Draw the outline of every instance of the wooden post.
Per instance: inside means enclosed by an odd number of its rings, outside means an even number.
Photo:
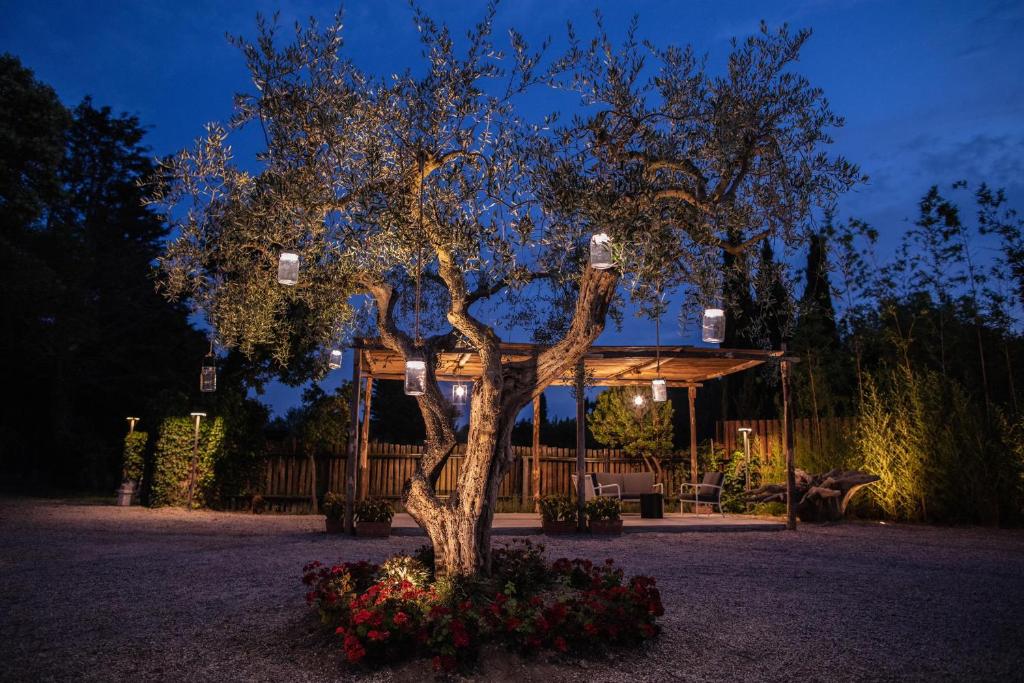
[[[351,396],[348,447],[347,446],[345,505],[345,532],[350,534],[354,533],[354,504],[356,496],[356,488],[359,429],[358,419],[359,415],[361,368],[360,363],[360,350],[356,347],[353,351],[353,364],[351,386]]]
[[[532,495],[534,503],[534,512],[539,514],[539,501],[541,496],[540,487],[541,482],[540,445],[541,409],[541,396],[537,395],[533,401],[532,442],[531,448],[532,480]]]
[[[370,424],[373,380],[371,375],[365,379],[365,390],[363,402],[363,414],[360,438],[359,470],[358,481],[358,500],[365,500],[369,492],[369,464],[368,466]]]
[[[586,471],[585,462],[585,405],[584,382],[584,369],[583,362],[581,359],[576,372],[576,458],[578,531],[585,532],[585,481]]]
[[[783,400],[783,414],[782,418],[783,440],[786,464],[786,487],[787,529],[796,530],[795,480],[794,449],[792,406],[792,400],[790,384],[790,362],[782,359],[780,366]],[[785,353],[785,344],[782,349]]]
[[[697,443],[696,420],[695,407],[696,391],[696,387],[690,386],[688,390],[689,425],[690,429],[690,448],[691,470],[691,483],[695,485],[698,483],[698,466]]]
[[[312,515],[318,514],[317,480],[317,465],[315,456],[311,451],[308,456],[308,461],[310,468],[310,494]]]

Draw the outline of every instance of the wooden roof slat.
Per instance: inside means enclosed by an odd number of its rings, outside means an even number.
[[[660,351],[661,363],[660,374],[657,370],[656,348],[652,346],[595,346],[585,355],[584,364],[594,378],[594,384],[600,386],[624,386],[649,381],[659,375],[671,386],[695,386],[699,383],[749,369],[765,362],[798,361],[778,351],[722,349],[681,346],[662,347]],[[380,345],[374,340],[357,340],[355,347],[359,354],[359,363],[364,375],[380,379],[402,379],[404,375],[404,360],[399,354]],[[445,382],[474,379],[481,371],[479,357],[473,349],[461,348],[440,354],[437,378]],[[523,343],[508,343],[501,346],[502,362],[526,362],[545,347]],[[554,385],[572,385],[575,378],[570,373],[555,381]]]

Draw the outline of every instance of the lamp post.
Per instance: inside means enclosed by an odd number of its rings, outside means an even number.
[[[745,466],[745,490],[750,491],[750,481],[749,458],[750,451],[749,448],[749,435],[752,431],[752,428],[746,427],[742,427],[737,430],[743,435]]]
[[[129,424],[129,434],[134,433],[136,423],[141,419],[137,417],[125,417]]]
[[[191,463],[188,491],[188,509],[192,511],[193,496],[196,473],[201,418],[206,417],[206,412],[192,412],[190,415],[194,418],[195,422],[193,451]]]

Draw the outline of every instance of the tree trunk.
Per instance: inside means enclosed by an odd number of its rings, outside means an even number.
[[[469,313],[469,297],[463,275],[450,254],[437,249],[438,271],[450,293],[449,323],[469,340],[481,359],[481,375],[475,380],[471,398],[468,442],[455,489],[444,502],[436,496],[435,485],[456,444],[451,405],[441,391],[435,373],[437,353],[452,344],[456,336],[449,334],[423,341],[415,340],[399,330],[395,322],[396,295],[391,286],[371,279],[362,283],[377,303],[378,327],[383,342],[406,359],[414,352],[423,354],[427,369],[426,393],[416,397],[426,428],[425,451],[404,490],[405,509],[427,533],[435,552],[435,574],[439,576],[469,575],[488,570],[492,520],[502,479],[515,463],[510,442],[515,419],[521,410],[552,382],[567,375],[584,356],[602,331],[618,278],[614,272],[586,269],[581,276],[575,313],[564,338],[552,346],[540,349],[528,360],[503,363],[498,335]]]

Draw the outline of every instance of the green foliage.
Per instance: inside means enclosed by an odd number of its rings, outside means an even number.
[[[609,447],[620,448],[628,455],[635,457],[659,457],[671,452],[673,439],[673,408],[671,402],[655,403],[651,399],[649,385],[634,387],[613,387],[600,394],[593,410],[587,419],[588,425],[597,441]],[[644,399],[643,406],[634,405],[634,397],[640,394]]]
[[[360,501],[355,504],[354,517],[356,522],[386,522],[390,523],[394,514],[394,510],[392,506],[388,501],[379,499],[369,499]]]
[[[148,433],[140,431],[135,431],[126,435],[124,441],[124,450],[122,474],[122,480],[138,482],[142,477],[144,473],[146,449],[148,441]]]
[[[327,492],[324,497],[323,501],[320,508],[322,512],[328,519],[339,520],[343,517],[345,506],[345,499],[343,495],[333,492]]]
[[[0,57],[0,243],[0,314],[7,330],[0,368],[6,386],[18,387],[19,401],[10,401],[0,415],[0,456],[7,481],[28,480],[66,489],[111,491],[123,474],[123,416],[136,415],[155,425],[162,414],[152,406],[160,392],[194,391],[204,336],[189,325],[187,306],[168,303],[154,288],[151,268],[164,243],[166,228],[158,214],[144,206],[139,179],[154,172],[153,155],[144,144],[145,126],[132,116],[118,114],[87,99],[70,110],[62,105],[53,90],[35,79],[15,58],[5,54]]]
[[[867,491],[887,517],[899,520],[988,523],[1013,523],[1021,520],[1024,501],[1020,484],[1024,463],[1019,445],[1022,424],[1004,422],[1004,429],[991,429],[959,384],[930,371],[912,372],[905,367],[867,380],[856,443],[862,469],[881,478]]]
[[[426,586],[430,577],[430,572],[424,564],[417,559],[404,555],[396,555],[384,562],[380,567],[380,578],[397,582],[409,582],[413,587],[422,588]]]
[[[589,521],[614,521],[620,519],[620,504],[618,500],[609,496],[600,496],[586,502],[585,507],[585,513]]]
[[[514,539],[491,549],[491,572],[497,583],[506,593],[527,597],[535,594],[550,583],[550,576],[544,557],[545,546],[541,544],[535,544],[528,539]]]
[[[344,453],[348,440],[350,412],[349,407],[351,396],[351,382],[345,382],[332,394],[328,394],[315,383],[303,392],[301,406],[289,410],[285,419],[286,428],[289,435],[298,439],[306,453],[311,455],[323,453]]]
[[[541,497],[539,503],[541,516],[543,521],[548,522],[554,522],[563,521],[576,522],[578,514],[577,506],[573,499],[568,496],[554,494]]]
[[[193,479],[193,507],[201,507],[210,503],[213,492],[215,464],[222,455],[224,436],[224,424],[222,418],[202,419],[194,475],[192,469],[194,445],[194,417],[171,417],[165,419],[161,424],[154,456],[154,474],[151,492],[151,503],[156,506],[187,506],[189,483]]]

